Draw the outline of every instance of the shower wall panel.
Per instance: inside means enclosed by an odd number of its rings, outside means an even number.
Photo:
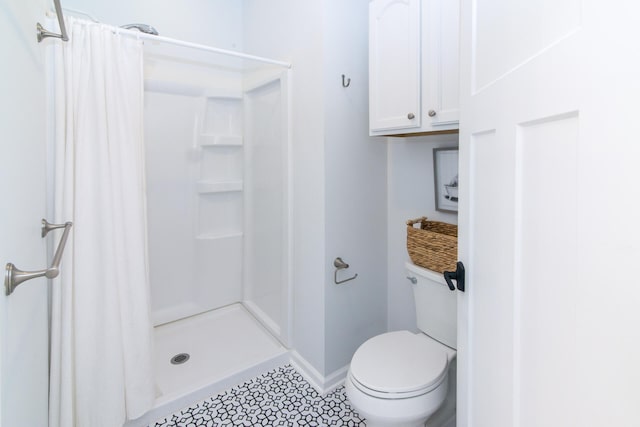
[[[156,326],[241,301],[268,330],[286,345],[290,342],[291,297],[290,276],[289,134],[288,71],[273,67],[204,56],[197,52],[191,58],[183,51],[168,51],[149,45],[145,62],[145,129],[148,215],[149,255],[153,320]]]
[[[145,128],[149,259],[153,321],[158,325],[241,301],[242,297],[243,219],[243,117],[240,74],[199,68],[193,63],[170,63],[157,59],[150,61],[146,71],[145,100]]]
[[[282,73],[256,84],[245,92],[245,119],[247,123],[245,139],[245,194],[244,303],[262,322],[265,326],[285,344],[289,342],[289,263],[288,160],[288,138],[286,73]]]

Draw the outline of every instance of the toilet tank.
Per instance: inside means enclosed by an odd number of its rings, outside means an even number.
[[[411,263],[406,263],[407,277],[416,279],[412,285],[416,310],[417,326],[419,330],[440,342],[452,348],[457,349],[457,292],[449,290],[442,274],[415,265]]]

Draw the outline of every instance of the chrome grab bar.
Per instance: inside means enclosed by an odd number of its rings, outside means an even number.
[[[64,231],[53,258],[51,267],[43,270],[35,271],[24,271],[17,268],[13,263],[6,263],[5,284],[5,295],[11,295],[17,286],[26,281],[31,279],[45,276],[50,279],[57,277],[59,273],[59,267],[68,236],[70,230],[72,226],[72,222],[67,222],[64,224],[52,224],[43,219],[42,222],[42,231],[41,236],[44,238],[52,230],[64,227]]]

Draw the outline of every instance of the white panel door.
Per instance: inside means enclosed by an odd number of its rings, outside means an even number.
[[[10,261],[23,270],[39,270],[46,267],[45,241],[40,236],[40,221],[45,215],[45,157],[46,153],[45,134],[45,105],[44,48],[36,42],[36,22],[44,18],[45,2],[40,0],[13,0],[0,3],[0,50],[4,59],[0,72],[0,127],[2,138],[2,165],[0,169],[0,193],[3,197],[0,212],[0,259],[3,266]],[[39,278],[22,283],[11,296],[5,296],[3,286],[0,298],[0,425],[8,427],[17,426],[47,426],[48,376],[48,324],[47,279]],[[49,235],[59,237],[58,232]]]
[[[460,257],[467,267],[467,291],[459,294],[458,426],[506,427],[533,426],[638,426],[640,411],[638,388],[640,351],[640,281],[634,269],[640,264],[640,121],[637,117],[640,94],[640,57],[638,53],[640,4],[631,1],[585,2],[578,0],[463,0],[461,27],[460,215]]]

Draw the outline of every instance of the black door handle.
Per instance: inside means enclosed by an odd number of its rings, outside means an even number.
[[[465,291],[465,271],[464,266],[462,262],[458,261],[456,264],[456,272],[446,271],[443,274],[448,286],[451,291],[454,291],[456,288],[451,280],[456,280],[457,289],[463,292]]]

